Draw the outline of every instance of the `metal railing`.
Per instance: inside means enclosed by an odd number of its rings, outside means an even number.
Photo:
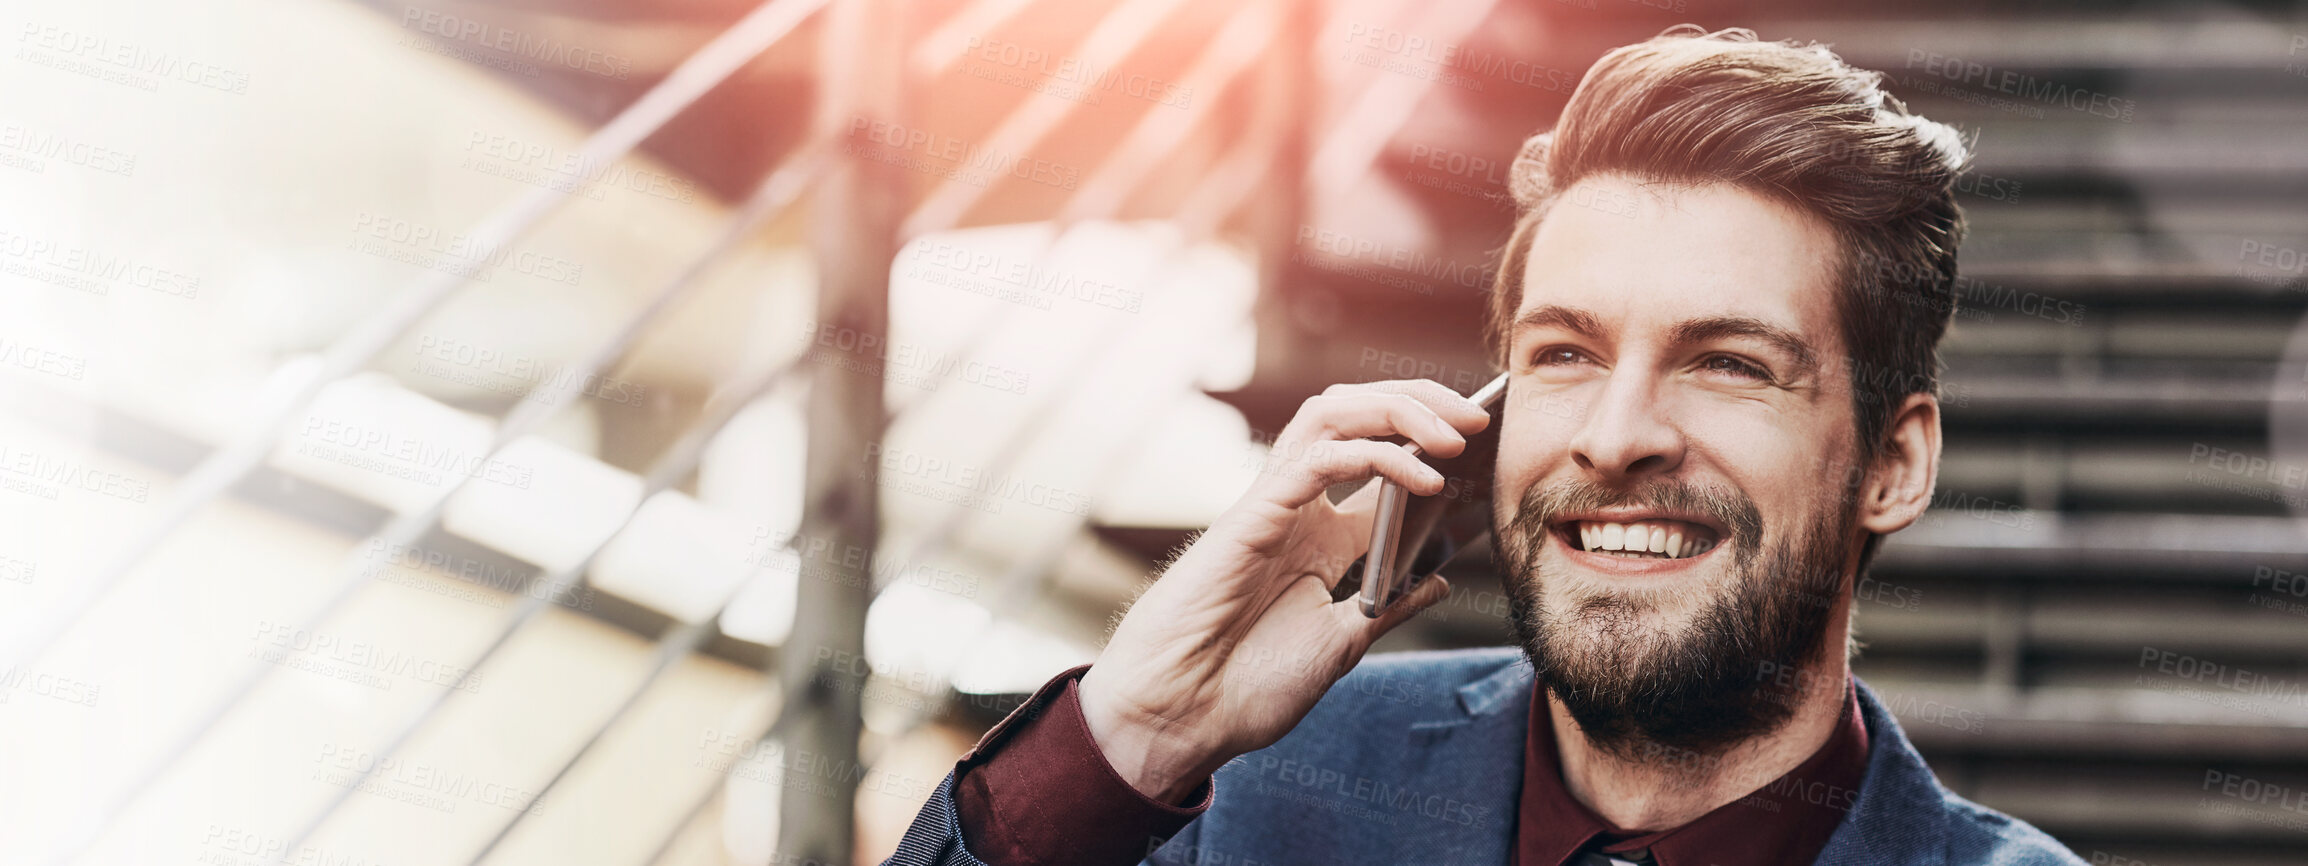
[[[1268,85],[1267,107],[1292,102],[1289,112],[1265,112],[1187,195],[1177,219],[1184,231],[1161,258],[1218,233],[1261,190],[1290,197],[1295,217],[1306,194],[1335,195],[1369,167],[1430,86],[1410,77],[1384,77],[1363,91],[1340,126],[1310,142],[1312,103],[1304,95],[1306,69],[1258,63],[1273,43],[1313,39],[1309,0],[1253,0],[1230,12],[1188,66],[1180,82],[1205,97],[1177,112],[1148,112],[1121,137],[1058,212],[1059,231],[1034,254],[1042,260],[1080,223],[1117,216],[1167,153],[1215,124],[1224,91],[1261,79]],[[37,659],[193,516],[261,467],[290,427],[328,385],[354,374],[467,284],[466,274],[430,274],[329,346],[319,372],[195,466],[152,522],[136,527],[108,559],[51,609],[22,617],[0,635],[0,666]],[[827,90],[813,137],[769,174],[715,234],[608,337],[589,349],[568,376],[555,377],[524,397],[496,424],[490,455],[536,430],[579,395],[585,381],[612,368],[697,289],[716,266],[850,159],[838,147],[841,113],[859,111],[856,95]],[[589,165],[622,158],[689,106],[827,7],[831,0],[770,0],[740,19],[587,139],[577,155]],[[97,798],[96,819],[67,840],[53,860],[67,862],[89,848],[262,684],[272,667],[253,662],[161,748]],[[694,473],[700,454],[740,409],[805,369],[780,362],[744,373],[715,391],[698,419],[658,456],[643,480],[643,501]],[[465,681],[555,599],[578,587],[606,536],[578,564],[533,573],[525,599],[499,622],[455,684],[429,696],[385,738],[375,754],[390,757],[432,722]],[[713,639],[725,597],[711,618],[676,624],[657,637],[649,667],[573,752],[560,757],[536,797],[558,784],[673,666]],[[897,55],[897,68],[918,79],[948,70],[961,57],[967,34],[1020,14],[1032,0],[979,0]],[[1124,57],[1151,39],[1186,5],[1184,0],[1124,0],[1093,26],[1073,50],[1077,56]],[[996,153],[1029,153],[1066,122],[1076,106],[1028,93],[985,142]],[[987,188],[949,180],[885,231],[899,241],[957,225],[989,194]],[[483,248],[499,248],[524,236],[574,192],[541,188],[509,203],[467,233]],[[1003,574],[995,599],[1001,608],[1024,607],[1040,592],[1059,552],[1089,522],[1086,516]],[[460,477],[430,495],[423,507],[397,514],[357,549],[411,547],[440,527],[443,513],[468,478]],[[997,472],[1019,460],[1034,429],[1086,385],[1084,364],[1029,413],[993,465]],[[319,605],[298,618],[308,630],[343,609],[360,587],[367,563],[349,560]],[[902,561],[917,562],[953,543],[963,515],[958,504],[911,547]],[[286,847],[296,851],[359,787],[356,777],[300,820]],[[796,668],[788,664],[770,736],[795,728]],[[1468,32],[1489,12],[1490,0],[1448,5],[1452,32]],[[526,813],[517,809],[470,858],[476,864],[497,850]],[[888,261],[846,262],[854,272],[880,272],[878,303],[886,304]],[[793,857],[847,856],[845,816],[840,850],[792,848]],[[1191,364],[1182,363],[1169,394],[1192,394]],[[1115,443],[1107,466],[1118,467],[1143,438]],[[970,327],[972,349],[1000,324],[991,318]],[[805,500],[805,515],[838,498],[821,489]],[[840,0],[844,14],[888,0]],[[1148,401],[1149,419],[1174,402],[1169,395]],[[1312,51],[1294,42],[1290,56],[1304,63]],[[854,779],[830,798],[846,805]],[[840,628],[862,630],[862,609]],[[868,487],[876,483],[870,473],[846,483]],[[872,502],[870,489],[839,493]],[[1145,286],[1159,285],[1164,271],[1146,276]]]

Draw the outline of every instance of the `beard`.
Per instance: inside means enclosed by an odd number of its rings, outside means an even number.
[[[1767,550],[1761,546],[1762,520],[1752,500],[1735,491],[1709,489],[1673,481],[1655,480],[1621,491],[1576,482],[1529,489],[1506,527],[1493,526],[1509,573],[1504,575],[1514,632],[1542,684],[1561,702],[1595,747],[1621,760],[1642,763],[1661,754],[1718,754],[1737,743],[1776,729],[1791,719],[1797,700],[1769,684],[1769,674],[1796,669],[1819,655],[1842,576],[1846,541],[1857,519],[1846,510],[1814,521]],[[1593,579],[1571,573],[1568,563],[1541,557],[1556,515],[1631,504],[1708,514],[1729,530],[1720,543],[1732,556],[1713,577],[1694,576],[1694,586],[1638,590],[1596,585]],[[1684,628],[1663,621],[1670,606],[1696,610]]]

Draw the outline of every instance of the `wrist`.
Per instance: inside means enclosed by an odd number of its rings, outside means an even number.
[[[1157,731],[1141,725],[1122,723],[1110,717],[1101,722],[1098,717],[1086,715],[1092,738],[1109,766],[1121,779],[1147,798],[1175,807],[1210,774],[1195,756],[1177,748]]]
[[[1211,760],[1209,751],[1194,747],[1176,726],[1139,714],[1116,711],[1103,700],[1093,701],[1089,688],[1082,689],[1081,708],[1094,745],[1116,775],[1144,797],[1176,807],[1224,762]]]

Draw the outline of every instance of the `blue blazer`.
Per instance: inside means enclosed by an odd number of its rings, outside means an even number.
[[[1331,688],[1304,720],[1273,746],[1233,759],[1215,775],[1213,805],[1145,859],[1155,866],[1284,866],[1288,864],[1455,864],[1504,866],[1513,847],[1534,675],[1518,648],[1504,648],[1372,655]],[[1872,690],[1862,682],[1857,690],[1871,750],[1859,797],[1815,862],[1824,866],[2083,866],[2084,861],[2047,835],[2022,821],[1973,803],[1941,786]],[[963,844],[949,773],[884,866],[984,866]]]

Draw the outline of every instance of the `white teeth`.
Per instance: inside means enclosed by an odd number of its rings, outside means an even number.
[[[1654,523],[1619,523],[1582,521],[1576,524],[1580,549],[1593,552],[1608,551],[1622,551],[1629,554],[1659,554],[1671,559],[1697,556],[1712,549],[1716,543],[1698,535],[1686,536],[1683,523],[1674,521]]]

